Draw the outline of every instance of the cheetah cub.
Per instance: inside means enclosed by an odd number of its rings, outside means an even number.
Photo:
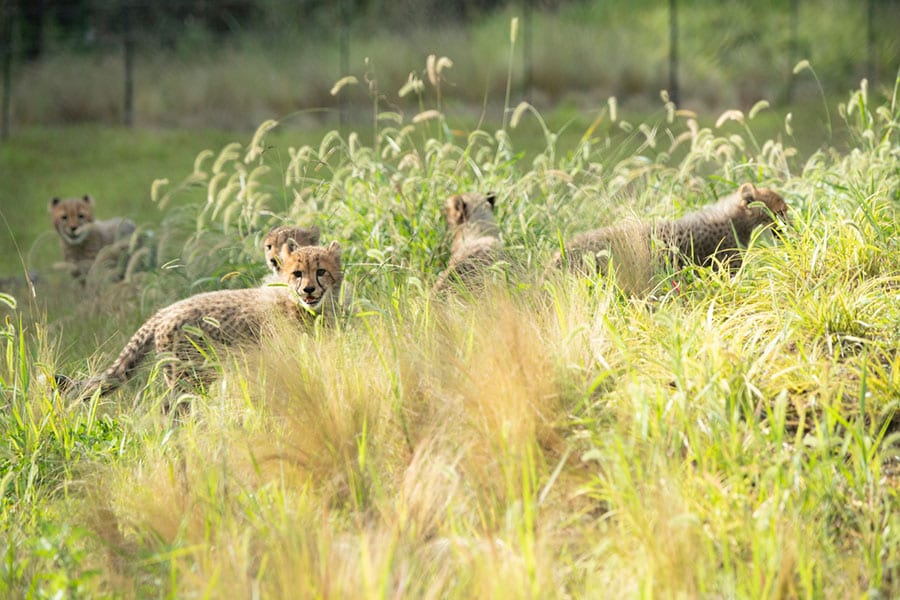
[[[267,267],[271,269],[273,277],[271,281],[276,281],[281,272],[281,252],[286,246],[289,253],[297,248],[305,246],[318,246],[320,237],[320,232],[317,226],[306,227],[284,226],[276,226],[269,231],[263,240],[263,248]]]
[[[73,198],[61,199],[55,196],[48,205],[53,227],[59,235],[64,259],[64,263],[58,263],[55,267],[69,270],[74,278],[83,284],[97,257],[104,249],[117,243],[124,243],[136,229],[134,222],[126,218],[114,218],[102,221],[94,220],[94,202],[91,196],[86,195],[81,198]],[[118,252],[123,252],[127,249],[123,246]]]
[[[337,305],[342,281],[340,246],[336,241],[326,247],[310,246],[297,248],[292,252],[282,253],[282,286],[265,286],[257,288],[216,291],[198,294],[160,309],[138,329],[110,367],[98,376],[78,383],[58,375],[57,382],[63,390],[73,389],[78,398],[87,398],[98,390],[102,396],[113,391],[130,379],[137,368],[152,351],[172,358],[164,366],[164,376],[169,387],[204,386],[211,380],[211,373],[203,367],[203,349],[210,346],[214,349],[232,349],[259,344],[264,332],[279,321],[310,322],[319,314],[330,315]]]
[[[451,247],[451,256],[448,266],[439,276],[433,288],[436,292],[445,290],[454,282],[464,283],[468,286],[502,255],[502,247],[494,212],[496,196],[493,192],[483,195],[477,192],[451,196],[448,200],[445,209],[445,216],[453,236]]]
[[[712,204],[674,221],[663,221],[653,224],[639,222],[601,228],[579,234],[566,244],[564,252],[557,252],[550,263],[552,267],[559,268],[564,266],[571,270],[585,273],[596,272],[607,273],[612,263],[622,289],[634,293],[647,292],[654,268],[668,265],[677,269],[690,263],[706,266],[722,264],[735,270],[741,263],[740,248],[747,246],[756,227],[771,227],[776,234],[780,231],[779,222],[788,222],[787,205],[779,193],[767,188],[757,188],[751,183],[744,183],[737,191]]]

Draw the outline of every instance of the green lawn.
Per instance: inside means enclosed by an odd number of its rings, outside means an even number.
[[[17,133],[0,146],[0,172],[4,172],[4,184],[0,194],[0,210],[12,234],[0,236],[0,274],[7,276],[23,272],[20,254],[27,256],[36,242],[54,247],[54,260],[61,259],[57,236],[45,233],[52,231],[48,210],[49,201],[53,196],[66,197],[91,194],[96,202],[96,216],[101,219],[126,214],[138,222],[156,224],[160,222],[160,211],[150,200],[150,186],[156,178],[181,178],[189,171],[194,157],[203,149],[220,146],[233,136],[222,131],[183,131],[131,130],[87,125],[75,127],[31,128]]]

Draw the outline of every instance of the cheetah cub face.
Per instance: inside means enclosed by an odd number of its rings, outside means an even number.
[[[289,253],[300,247],[318,245],[320,234],[318,227],[314,226],[309,227],[277,226],[268,232],[263,241],[263,245],[266,264],[272,271],[276,275],[280,274],[282,267],[281,252],[286,245]]]
[[[295,292],[301,305],[314,313],[321,313],[327,302],[336,302],[340,292],[342,277],[340,254],[342,248],[334,241],[325,247],[313,246],[300,247],[290,251],[284,245],[281,255],[282,271],[290,288]]]
[[[89,233],[91,225],[94,221],[92,196],[86,195],[82,198],[72,198],[62,199],[55,197],[50,201],[50,211],[54,227],[66,243],[73,245],[81,243]]]
[[[779,223],[789,224],[788,207],[783,197],[773,190],[768,188],[757,188],[751,183],[744,183],[739,189],[739,194],[746,212],[753,226],[771,225],[773,233],[780,234]]]

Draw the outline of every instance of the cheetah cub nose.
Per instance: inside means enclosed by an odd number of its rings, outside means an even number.
[[[314,287],[316,286],[307,286],[303,288],[303,291],[308,294],[310,294],[314,292],[316,288]]]

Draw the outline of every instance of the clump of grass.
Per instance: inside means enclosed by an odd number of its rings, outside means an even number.
[[[534,327],[514,306],[497,301],[490,312],[474,313],[458,305],[433,308],[437,328],[425,323],[427,339],[397,330],[393,318],[415,318],[409,314],[371,315],[338,336],[301,334],[276,336],[261,355],[249,358],[253,368],[226,369],[225,384],[206,404],[198,404],[192,420],[161,444],[150,437],[142,471],[113,466],[102,482],[109,501],[98,509],[115,515],[119,529],[134,532],[131,543],[173,555],[174,569],[193,564],[201,568],[197,579],[179,580],[182,593],[207,580],[218,591],[259,587],[268,595],[283,593],[297,581],[283,579],[289,564],[309,566],[303,587],[311,593],[333,584],[348,592],[407,588],[435,594],[453,578],[450,569],[431,584],[415,576],[389,573],[397,563],[424,567],[438,556],[470,565],[501,547],[513,548],[533,536],[540,489],[536,478],[560,462],[561,439],[555,429],[565,418],[546,354],[526,342],[535,336]],[[494,356],[481,336],[498,332],[488,324],[501,319],[504,340],[520,364],[511,370],[506,355]],[[295,527],[302,522],[315,530],[323,518],[336,528],[308,538]],[[494,590],[492,570],[484,570],[473,589]],[[524,591],[534,585],[526,570],[513,569]],[[252,529],[264,521],[271,534],[259,541]],[[522,501],[521,513],[510,523],[507,506]],[[206,552],[214,547],[234,548],[228,557]],[[232,505],[211,519],[206,507]]]

